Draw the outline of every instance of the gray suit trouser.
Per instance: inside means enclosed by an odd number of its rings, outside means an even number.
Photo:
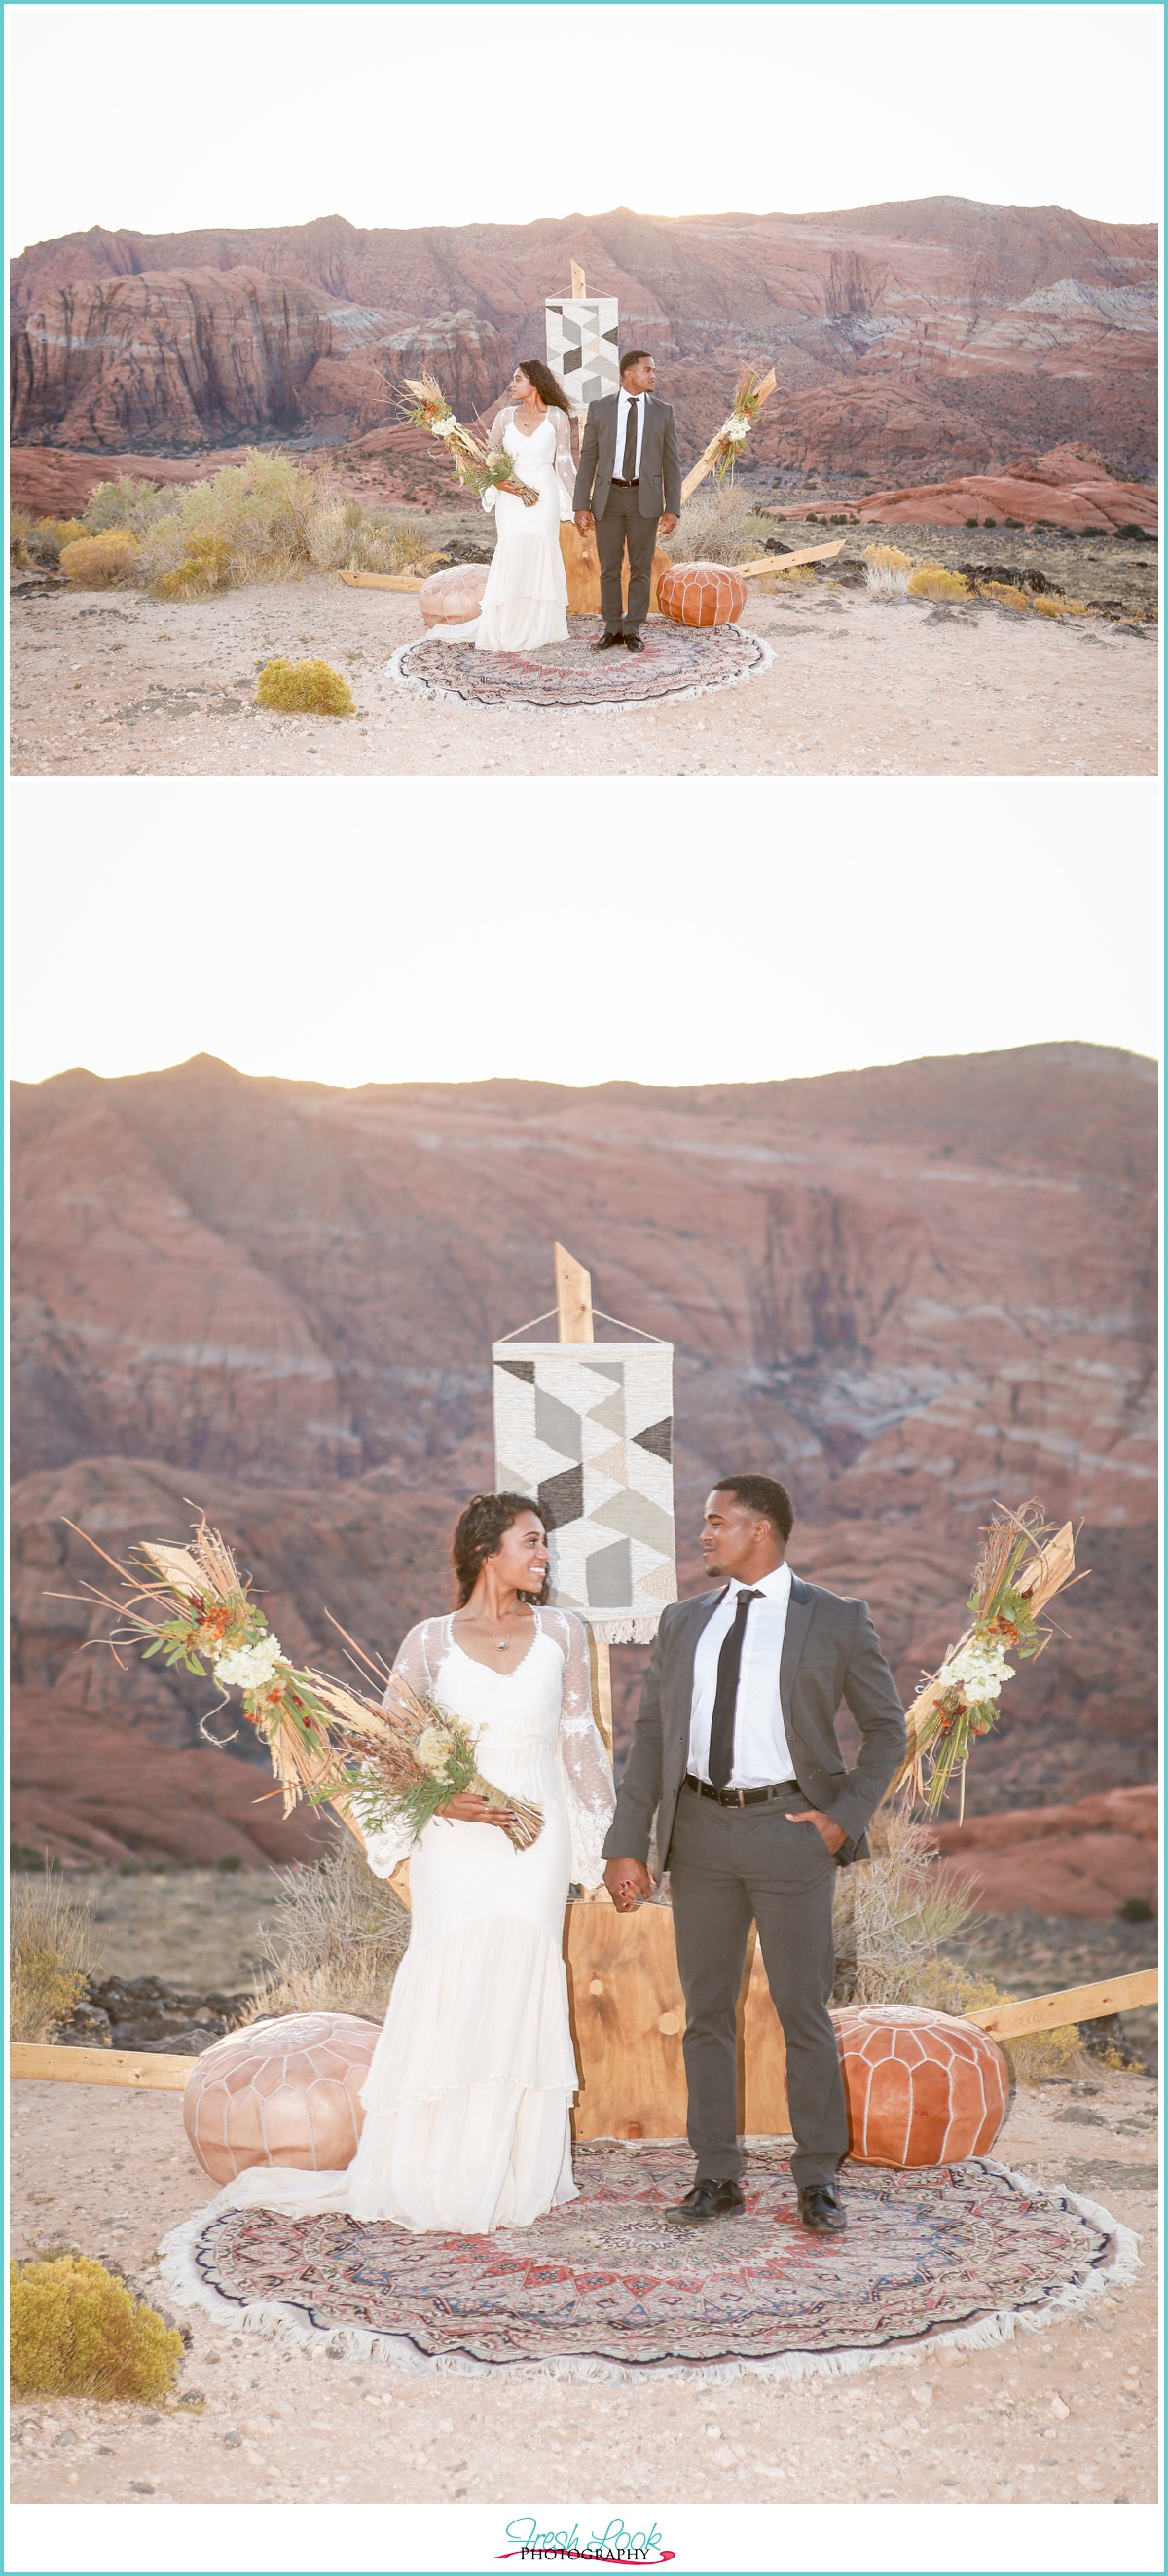
[[[834,1979],[833,1898],[837,1867],[816,1827],[786,1820],[810,1806],[800,1792],[751,1807],[726,1807],[682,1789],[668,1852],[678,1966],[687,2010],[683,2047],[688,2090],[688,2135],[700,2178],[738,2178],[742,2161],[737,2129],[736,2011],[751,1920],[755,1920],[769,1985],[786,2041],[788,2094],[796,2148],[790,2163],[796,2184],[831,2182],[848,2150],[848,2128],[837,2046],[828,2006]]]
[[[638,487],[612,485],[603,515],[594,522],[601,576],[601,611],[606,631],[636,632],[649,615],[652,565],[659,520],[640,513]],[[622,568],[627,543],[630,573],[627,611],[622,606]]]

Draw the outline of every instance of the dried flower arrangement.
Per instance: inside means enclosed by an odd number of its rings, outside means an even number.
[[[414,403],[402,405],[404,415],[414,426],[423,427],[446,444],[459,482],[480,495],[490,488],[505,488],[521,498],[528,507],[535,506],[539,495],[515,476],[514,461],[502,445],[484,442],[460,423],[433,376],[426,372],[419,380],[404,379]]]
[[[131,1552],[148,1568],[146,1578],[114,1560],[70,1520],[67,1524],[113,1568],[125,1589],[120,1597],[86,1584],[83,1596],[116,1610],[120,1624],[104,1642],[135,1644],[146,1658],[161,1654],[165,1663],[206,1679],[208,1670],[224,1691],[240,1689],[244,1714],[268,1747],[274,1773],[283,1790],[285,1815],[301,1798],[314,1805],[330,1804],[360,1840],[399,1819],[409,1824],[414,1838],[451,1797],[466,1790],[509,1812],[505,1832],[518,1850],[535,1842],[544,1822],[538,1807],[505,1796],[478,1772],[472,1731],[434,1702],[422,1699],[334,1624],[359,1662],[385,1692],[380,1703],[315,1668],[297,1668],[284,1653],[220,1534],[201,1515],[189,1547],[150,1541]]]

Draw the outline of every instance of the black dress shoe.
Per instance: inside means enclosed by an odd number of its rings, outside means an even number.
[[[832,2235],[844,2232],[848,2224],[846,2214],[833,2184],[810,2184],[798,2186],[799,2215],[802,2226],[809,2232],[819,2235]]]
[[[609,649],[621,645],[625,640],[623,634],[619,631],[614,632],[606,630],[599,639],[594,640],[592,649],[600,651]]]
[[[735,2180],[706,2179],[697,2181],[680,2204],[665,2211],[666,2222],[681,2225],[698,2225],[714,2218],[744,2213],[745,2203],[740,2187]]]
[[[639,634],[626,632],[623,639],[627,650],[631,652],[638,652],[644,649],[643,642]]]

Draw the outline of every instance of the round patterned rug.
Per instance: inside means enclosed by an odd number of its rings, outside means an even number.
[[[429,696],[485,706],[517,705],[554,708],[631,706],[703,695],[748,679],[767,668],[773,657],[770,645],[744,628],[732,625],[704,631],[689,629],[662,618],[651,619],[643,629],[643,652],[631,655],[621,647],[602,654],[591,649],[603,630],[599,617],[572,616],[567,643],[549,644],[529,654],[479,654],[472,643],[444,643],[426,635],[399,648],[388,665],[393,678]]]
[[[690,2231],[666,2224],[663,2210],[688,2190],[694,2167],[685,2147],[595,2140],[574,2150],[580,2198],[526,2229],[473,2238],[420,2235],[336,2215],[297,2218],[266,2209],[211,2208],[170,2234],[163,2245],[162,2274],[180,2305],[202,2304],[220,2319],[418,2370],[514,2369],[590,2380],[662,2375],[722,2380],[745,2371],[791,2377],[862,2369],[879,2360],[914,2359],[924,2342],[994,2343],[1128,2279],[1138,2266],[1134,2237],[1105,2211],[1058,2188],[1046,2189],[986,2158],[912,2173],[849,2166],[842,2179],[850,2223],[845,2237],[816,2240],[800,2227],[786,2152],[769,2143],[751,2149],[743,2181],[747,2213]]]

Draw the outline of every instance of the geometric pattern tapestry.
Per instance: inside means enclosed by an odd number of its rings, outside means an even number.
[[[545,305],[547,364],[558,374],[573,404],[581,406],[619,392],[618,335],[618,303],[615,297],[549,301]]]
[[[560,1343],[511,1341],[492,1345],[496,1490],[529,1493],[538,1504],[549,1538],[551,1600],[585,1618],[596,1637],[609,1642],[650,1642],[662,1608],[677,1598],[672,1466],[672,1344],[661,1342]]]

